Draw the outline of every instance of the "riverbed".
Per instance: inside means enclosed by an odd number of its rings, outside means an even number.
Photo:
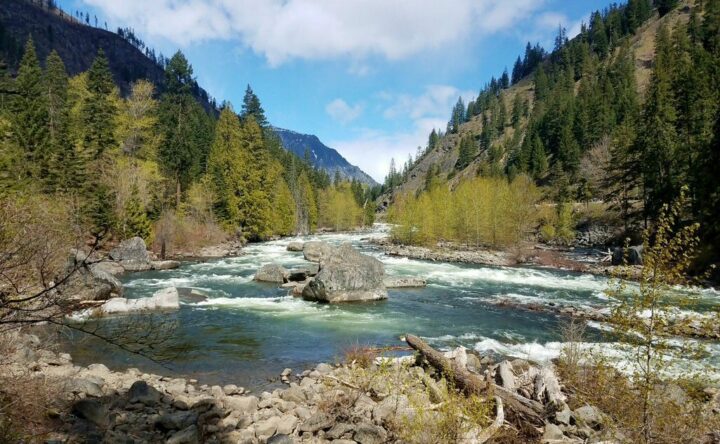
[[[422,261],[387,256],[368,239],[387,235],[387,226],[377,226],[373,232],[350,234],[326,234],[273,241],[249,245],[241,256],[201,262],[186,262],[179,269],[126,274],[122,277],[126,298],[149,296],[159,289],[171,286],[196,289],[208,296],[206,301],[182,303],[179,312],[167,315],[177,319],[171,346],[182,351],[162,368],[142,358],[113,349],[96,341],[84,342],[71,350],[76,362],[83,364],[101,362],[113,368],[139,367],[143,370],[190,377],[209,384],[233,383],[252,388],[264,386],[287,366],[298,371],[318,363],[342,360],[345,350],[358,345],[378,347],[403,345],[400,338],[407,332],[420,335],[436,347],[447,348],[461,345],[482,353],[544,361],[558,357],[563,346],[561,330],[565,320],[553,315],[493,304],[499,300],[512,300],[522,304],[551,301],[566,304],[606,307],[609,302],[604,292],[609,282],[602,276],[528,267],[495,267]],[[253,281],[254,272],[264,263],[277,263],[289,268],[306,263],[301,253],[286,251],[287,244],[295,240],[322,240],[332,243],[350,242],[364,253],[375,256],[385,264],[387,274],[395,276],[415,276],[427,279],[427,288],[389,290],[389,299],[385,301],[339,305],[323,305],[292,297],[287,289]],[[590,347],[606,350],[613,349],[612,338],[601,331],[607,326],[592,324],[584,337]],[[704,358],[707,365],[720,365],[720,345],[708,343],[710,354]],[[705,305],[717,303],[720,296],[715,290],[703,290]]]

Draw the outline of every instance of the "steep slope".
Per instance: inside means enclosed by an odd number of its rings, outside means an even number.
[[[289,130],[280,128],[274,128],[274,130],[280,138],[285,148],[301,158],[305,157],[306,150],[308,150],[310,156],[309,160],[313,166],[323,169],[332,177],[337,170],[342,178],[350,180],[354,179],[371,186],[376,185],[375,180],[356,166],[351,164],[339,153],[334,149],[327,146],[321,142],[317,136],[313,135],[303,134]]]
[[[107,56],[114,79],[123,94],[128,92],[131,83],[139,79],[148,79],[161,89],[164,82],[164,67],[147,57],[143,52],[115,33],[83,24],[57,9],[48,9],[24,0],[1,0],[0,8],[0,58],[9,63],[11,69],[16,68],[24,43],[30,35],[33,39],[39,59],[43,61],[52,50],[56,50],[65,63],[68,74],[75,75],[89,69],[99,49],[103,50]],[[196,84],[193,93],[203,106],[208,110],[212,107],[207,93]]]
[[[424,188],[429,174],[435,175],[443,180],[448,179],[451,186],[455,186],[461,179],[476,176],[487,163],[490,149],[481,149],[465,168],[457,170],[456,165],[458,161],[460,142],[464,137],[471,137],[476,141],[480,138],[483,128],[483,115],[478,115],[461,124],[457,133],[447,133],[440,138],[434,148],[429,149],[418,159],[414,163],[402,183],[383,195],[379,200],[386,206],[391,203],[396,196],[409,193],[416,193]],[[665,16],[659,18],[657,14],[639,27],[629,39],[630,49],[634,55],[635,75],[638,91],[641,97],[647,89],[655,55],[654,48],[654,41],[659,28],[664,24],[671,28],[680,23],[687,23],[695,4],[695,0],[684,0],[681,5]],[[501,91],[500,98],[509,112],[517,95],[532,109],[535,97],[534,72],[509,88]],[[502,153],[501,163],[507,163],[509,154],[506,147],[523,140],[528,127],[529,120],[527,115],[522,117],[517,129],[508,124],[492,143],[491,147]],[[580,83],[579,79],[576,83],[576,92]],[[580,147],[584,151],[589,147]],[[515,131],[521,131],[518,136]]]

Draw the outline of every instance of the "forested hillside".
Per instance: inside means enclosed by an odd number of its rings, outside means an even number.
[[[720,179],[712,172],[720,157],[720,130],[718,122],[720,71],[720,2],[632,0],[625,4],[593,13],[589,24],[571,41],[560,28],[553,49],[548,52],[539,46],[528,44],[523,58],[519,56],[511,72],[506,71],[483,87],[476,100],[466,104],[459,100],[444,131],[431,132],[426,150],[399,170],[393,168],[384,186],[392,191],[382,199],[401,203],[401,207],[438,184],[448,183],[451,190],[475,176],[513,180],[519,176],[528,176],[541,188],[543,201],[555,204],[555,215],[537,215],[536,222],[546,240],[572,239],[578,216],[572,202],[605,202],[603,210],[612,215],[628,236],[653,222],[662,206],[676,199],[685,187],[691,203],[684,217],[687,222],[700,221],[706,258],[717,257],[720,247],[718,212],[720,205]],[[408,217],[400,207],[395,212]]]
[[[32,39],[27,40],[15,79],[10,76],[4,64],[0,78],[0,198],[6,230],[21,213],[37,214],[37,208],[53,208],[58,220],[67,221],[66,231],[80,238],[90,235],[92,239],[120,239],[136,236],[172,249],[190,249],[231,237],[257,241],[278,235],[310,232],[319,227],[347,229],[371,222],[374,211],[359,183],[331,182],[327,174],[285,150],[267,122],[259,99],[248,86],[239,115],[228,102],[223,104],[218,118],[207,112],[193,95],[194,80],[192,67],[180,51],[167,62],[163,77],[164,88],[158,99],[157,86],[145,79],[131,83],[129,96],[122,98],[102,48],[98,52],[89,70],[72,77],[67,74],[63,58],[52,50],[42,65]]]

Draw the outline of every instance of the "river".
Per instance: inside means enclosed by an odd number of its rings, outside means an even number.
[[[480,352],[543,361],[557,357],[562,349],[560,320],[554,315],[492,305],[499,297],[523,303],[549,301],[607,307],[608,301],[603,291],[609,285],[604,277],[548,269],[480,266],[421,261],[386,256],[368,241],[369,237],[385,236],[387,227],[379,226],[375,232],[356,234],[325,234],[248,245],[242,256],[201,262],[189,262],[177,269],[127,274],[123,278],[126,297],[149,296],[163,287],[196,288],[209,296],[205,302],[184,303],[176,314],[177,326],[173,334],[173,347],[182,351],[162,369],[144,359],[95,342],[84,342],[71,350],[76,361],[82,364],[102,362],[115,369],[137,367],[149,371],[192,377],[209,384],[233,383],[253,388],[261,387],[286,367],[301,370],[319,362],[332,362],[342,359],[345,350],[356,345],[367,346],[404,345],[399,338],[408,332],[422,336],[435,346],[442,348],[462,345]],[[285,251],[291,240],[324,240],[332,243],[351,242],[359,249],[382,260],[389,275],[424,277],[428,283],[427,288],[389,290],[389,299],[385,301],[339,305],[323,305],[288,296],[288,290],[252,281],[255,271],[264,263],[278,263],[289,268],[306,263],[301,253]],[[593,325],[585,332],[589,346],[608,351],[614,347],[601,331],[602,325]],[[705,364],[720,365],[720,345],[710,344],[711,352]],[[711,289],[704,292],[705,302],[718,302],[720,295]]]

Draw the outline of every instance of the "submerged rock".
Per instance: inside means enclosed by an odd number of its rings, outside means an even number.
[[[290,274],[288,270],[281,266],[277,264],[265,264],[258,270],[254,278],[254,280],[261,282],[282,283],[286,282]]]
[[[422,278],[412,277],[393,277],[389,276],[384,278],[384,283],[386,288],[416,288],[425,287],[427,284],[426,280]]]
[[[384,284],[384,265],[377,259],[360,253],[347,243],[334,249],[326,244],[329,248],[323,255],[322,268],[316,277],[304,287],[302,295],[305,300],[334,303],[343,302],[380,300],[387,298],[387,291]]]

